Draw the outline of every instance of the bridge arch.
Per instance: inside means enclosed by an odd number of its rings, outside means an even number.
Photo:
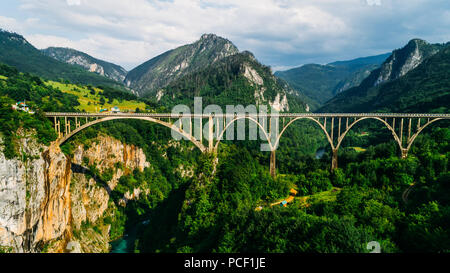
[[[199,148],[201,152],[205,152],[207,149],[200,141],[196,139],[185,131],[179,128],[173,124],[166,122],[150,117],[106,117],[104,118],[98,119],[87,123],[77,128],[68,134],[57,140],[57,144],[60,145],[64,144],[68,140],[75,135],[85,129],[99,123],[115,120],[131,119],[138,120],[142,120],[151,122],[159,124],[176,131],[189,140],[198,148]]]
[[[408,152],[409,150],[412,146],[412,145],[420,133],[426,128],[433,123],[437,121],[443,120],[445,120],[441,118],[437,118],[430,121],[420,128],[419,129],[411,138],[409,143],[408,144],[407,148]]]
[[[403,139],[398,135],[393,127],[385,120],[378,117],[363,117],[356,120],[339,136],[337,145],[335,150],[338,150],[341,145],[343,140],[348,133],[355,125],[364,120],[371,119],[377,120],[383,123],[391,132],[400,149],[402,154],[402,158],[406,158],[411,147],[414,142],[423,130],[435,122],[444,119],[440,118],[437,118],[430,120],[422,126],[418,128],[417,132],[412,135],[406,142],[406,146],[403,145]]]
[[[321,128],[325,135],[332,149],[334,149],[334,144],[332,139],[331,138],[324,125],[319,122],[320,121],[312,117],[296,117],[287,123],[279,134],[276,140],[274,147],[278,147],[280,140],[282,136],[290,125],[292,125],[295,121],[303,119],[311,120],[315,122]]]
[[[402,141],[398,135],[393,127],[385,120],[379,117],[372,117],[362,117],[358,118],[351,123],[342,134],[339,134],[337,139],[336,146],[333,139],[328,132],[324,124],[320,123],[319,120],[312,117],[297,117],[291,120],[283,129],[279,135],[275,144],[275,147],[277,147],[282,136],[285,133],[286,129],[296,121],[302,119],[308,119],[314,121],[321,128],[325,135],[331,147],[332,151],[332,160],[331,169],[333,170],[337,168],[338,151],[341,145],[343,140],[348,133],[355,125],[364,120],[371,119],[377,120],[383,123],[386,128],[390,130],[395,140],[399,146],[402,153],[402,157],[406,158],[410,147],[412,143],[420,132],[432,122],[430,122],[423,126],[413,137],[407,148],[403,148]],[[333,126],[330,130],[334,130]]]
[[[395,129],[386,121],[378,117],[363,117],[358,119],[357,119],[349,125],[347,129],[338,137],[338,141],[336,147],[337,151],[339,149],[341,145],[343,140],[348,133],[355,125],[364,120],[373,119],[373,120],[377,120],[383,123],[391,132],[400,149],[403,150],[403,146],[401,140],[395,131]]]
[[[270,138],[264,127],[254,118],[249,116],[242,116],[240,117],[236,117],[227,124],[219,135],[219,136],[217,139],[217,141],[214,147],[214,151],[218,151],[218,149],[219,145],[222,140],[223,136],[227,129],[237,121],[243,119],[247,119],[255,123],[261,130],[264,133],[265,137],[269,144],[271,148],[273,151],[275,146],[273,146],[270,140]]]

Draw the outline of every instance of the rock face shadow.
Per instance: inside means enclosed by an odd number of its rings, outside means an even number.
[[[79,164],[72,163],[71,169],[73,173],[80,174],[88,175],[94,179],[94,180],[97,184],[105,189],[110,197],[111,197],[112,190],[106,181],[104,181],[99,177],[96,175],[89,169]]]

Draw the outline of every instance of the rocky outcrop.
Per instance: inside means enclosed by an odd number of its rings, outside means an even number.
[[[41,251],[56,252],[66,252],[68,245],[82,252],[108,252],[110,225],[100,225],[93,229],[96,223],[106,215],[111,206],[110,197],[111,190],[115,188],[121,176],[137,169],[141,171],[150,166],[142,150],[136,146],[124,144],[113,138],[105,136],[100,136],[88,147],[81,145],[77,146],[72,160],[63,154],[58,146],[52,145],[48,147],[38,144],[31,135],[22,135],[19,147],[24,156],[19,159],[6,159],[4,154],[0,152],[0,246],[11,248],[13,252],[37,252]],[[99,184],[95,177],[89,175],[88,165],[95,165],[100,173],[109,172],[111,177],[106,186]],[[126,194],[125,198],[130,199],[138,198],[142,192],[139,188]],[[88,228],[82,225],[89,222]]]
[[[93,141],[89,147],[82,145],[78,145],[74,151],[73,162],[74,169],[78,169],[73,173],[71,190],[72,196],[71,208],[72,218],[72,225],[78,236],[71,241],[80,244],[82,252],[107,252],[110,240],[109,236],[110,226],[108,225],[99,224],[104,217],[109,216],[111,206],[116,206],[115,202],[110,202],[110,196],[111,192],[118,184],[120,177],[135,170],[143,171],[145,168],[150,166],[143,151],[139,148],[133,145],[128,145],[108,136],[99,136]],[[107,185],[100,184],[97,178],[89,174],[88,166],[96,166],[96,169],[102,174],[109,172],[109,180],[105,181]],[[142,191],[141,189],[135,189],[131,192],[127,192],[119,205],[126,205],[127,201],[139,198]],[[88,227],[83,228],[83,223],[89,223]]]
[[[58,147],[53,146],[47,147],[37,144],[35,140],[26,137],[21,139],[20,148],[23,154],[27,155],[27,159],[7,159],[0,152],[0,245],[12,247],[15,252],[38,252],[43,242],[47,242],[58,238],[62,238],[65,232],[70,232],[69,224],[70,216],[70,193],[69,189],[71,176],[70,161],[61,151]],[[56,243],[52,245],[54,251],[59,251],[63,248],[61,243]]]
[[[80,168],[73,176],[74,183],[72,188],[73,200],[72,204],[73,226],[80,229],[82,222],[88,221],[94,223],[103,216],[108,207],[109,197],[110,192],[116,187],[119,181],[120,177],[136,169],[142,171],[151,165],[146,160],[146,156],[141,149],[133,145],[128,145],[108,136],[99,136],[88,149],[83,145],[78,145],[74,153],[73,165]],[[95,178],[91,177],[87,178],[85,174],[90,171],[86,167],[93,164],[102,173],[110,171],[111,175],[106,187],[101,186]],[[136,191],[135,194],[131,193],[127,196],[130,200],[139,196]]]
[[[270,106],[275,110],[279,112],[288,111],[289,111],[289,106],[286,94],[284,94],[282,100],[280,93],[278,93],[275,98],[273,102],[269,102]]]
[[[110,169],[117,169],[113,175],[111,180],[108,182],[108,186],[112,189],[117,185],[119,178],[126,172],[120,168],[117,168],[117,163],[123,165],[124,169],[131,170],[138,169],[141,171],[150,166],[143,151],[139,148],[133,145],[127,145],[111,137],[105,136],[99,136],[93,141],[91,146],[87,148],[82,145],[77,146],[74,152],[73,164],[83,165],[86,158],[88,161],[88,165],[96,165],[99,171],[103,172]]]
[[[393,51],[392,55],[383,63],[379,70],[376,70],[372,73],[377,74],[377,77],[371,76],[376,79],[372,86],[377,86],[383,83],[394,80],[403,76],[421,64],[423,60],[437,53],[441,48],[442,50],[442,45],[436,44],[430,44],[425,41],[418,39],[413,39],[404,47],[400,49]]]
[[[92,72],[119,82],[123,82],[127,73],[125,69],[120,66],[104,61],[95,58],[89,55],[79,51],[69,48],[51,47],[40,51],[44,54],[50,57],[63,62],[74,65],[80,66],[87,71]]]

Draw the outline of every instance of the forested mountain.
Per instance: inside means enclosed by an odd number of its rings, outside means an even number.
[[[74,49],[57,47],[49,47],[49,48],[41,50],[44,54],[55,59],[66,63],[80,66],[89,72],[93,72],[119,82],[123,82],[126,76],[127,72],[125,69],[120,66],[116,65],[112,63],[97,59],[85,53],[78,51]]]
[[[378,69],[372,72],[370,76],[363,81],[360,86],[348,90],[339,94],[318,111],[323,112],[366,112],[379,111],[410,112],[447,111],[450,104],[450,45],[431,45],[421,40],[412,40],[407,46],[399,50],[394,51],[393,55]]]
[[[123,85],[120,83],[101,76],[94,73],[88,72],[81,68],[61,62],[45,55],[28,42],[24,37],[18,34],[0,30],[0,62],[9,65],[16,67],[19,71],[32,73],[46,79],[56,80],[63,79],[68,80],[74,83],[98,85],[121,86]]]
[[[166,86],[173,81],[189,73],[191,73],[210,65],[223,58],[238,53],[238,49],[229,41],[213,34],[205,34],[196,42],[192,44],[182,46],[164,53],[142,64],[129,72],[125,80],[126,85],[141,95],[146,95],[150,93],[156,94],[158,89]]]
[[[202,69],[179,78],[157,92],[155,100],[164,105],[171,106],[178,104],[192,105],[195,97],[202,97],[204,105],[213,104],[217,104],[221,106],[242,104],[243,105],[271,105],[279,111],[305,111],[305,105],[291,88],[287,84],[273,76],[269,67],[265,66],[258,62],[252,53],[248,52],[243,52],[226,57]],[[151,93],[149,97],[155,97]]]
[[[321,105],[338,93],[350,88],[358,85],[369,75],[371,71],[377,68],[388,58],[390,54],[384,54],[380,55],[355,59],[354,60],[333,62],[326,65],[312,64],[307,64],[300,67],[284,71],[279,71],[275,73],[276,76],[285,80],[291,86],[301,94],[313,109]]]

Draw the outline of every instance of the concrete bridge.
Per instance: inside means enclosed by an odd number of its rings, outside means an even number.
[[[375,120],[382,123],[391,132],[394,139],[399,146],[402,158],[406,158],[411,147],[417,137],[426,127],[440,120],[450,120],[450,114],[387,113],[291,113],[269,114],[183,114],[158,113],[44,113],[47,117],[53,119],[55,131],[58,135],[57,145],[62,144],[79,132],[93,125],[107,121],[127,119],[143,120],[159,124],[171,129],[179,134],[185,139],[190,141],[204,153],[217,153],[220,143],[223,139],[225,131],[233,128],[238,121],[248,121],[259,127],[261,137],[266,141],[271,152],[270,163],[270,173],[275,178],[276,151],[280,140],[287,128],[299,120],[307,119],[316,124],[324,133],[332,149],[332,158],[331,169],[337,169],[338,151],[344,138],[353,127],[363,120]],[[207,147],[203,143],[203,139],[207,139]]]

